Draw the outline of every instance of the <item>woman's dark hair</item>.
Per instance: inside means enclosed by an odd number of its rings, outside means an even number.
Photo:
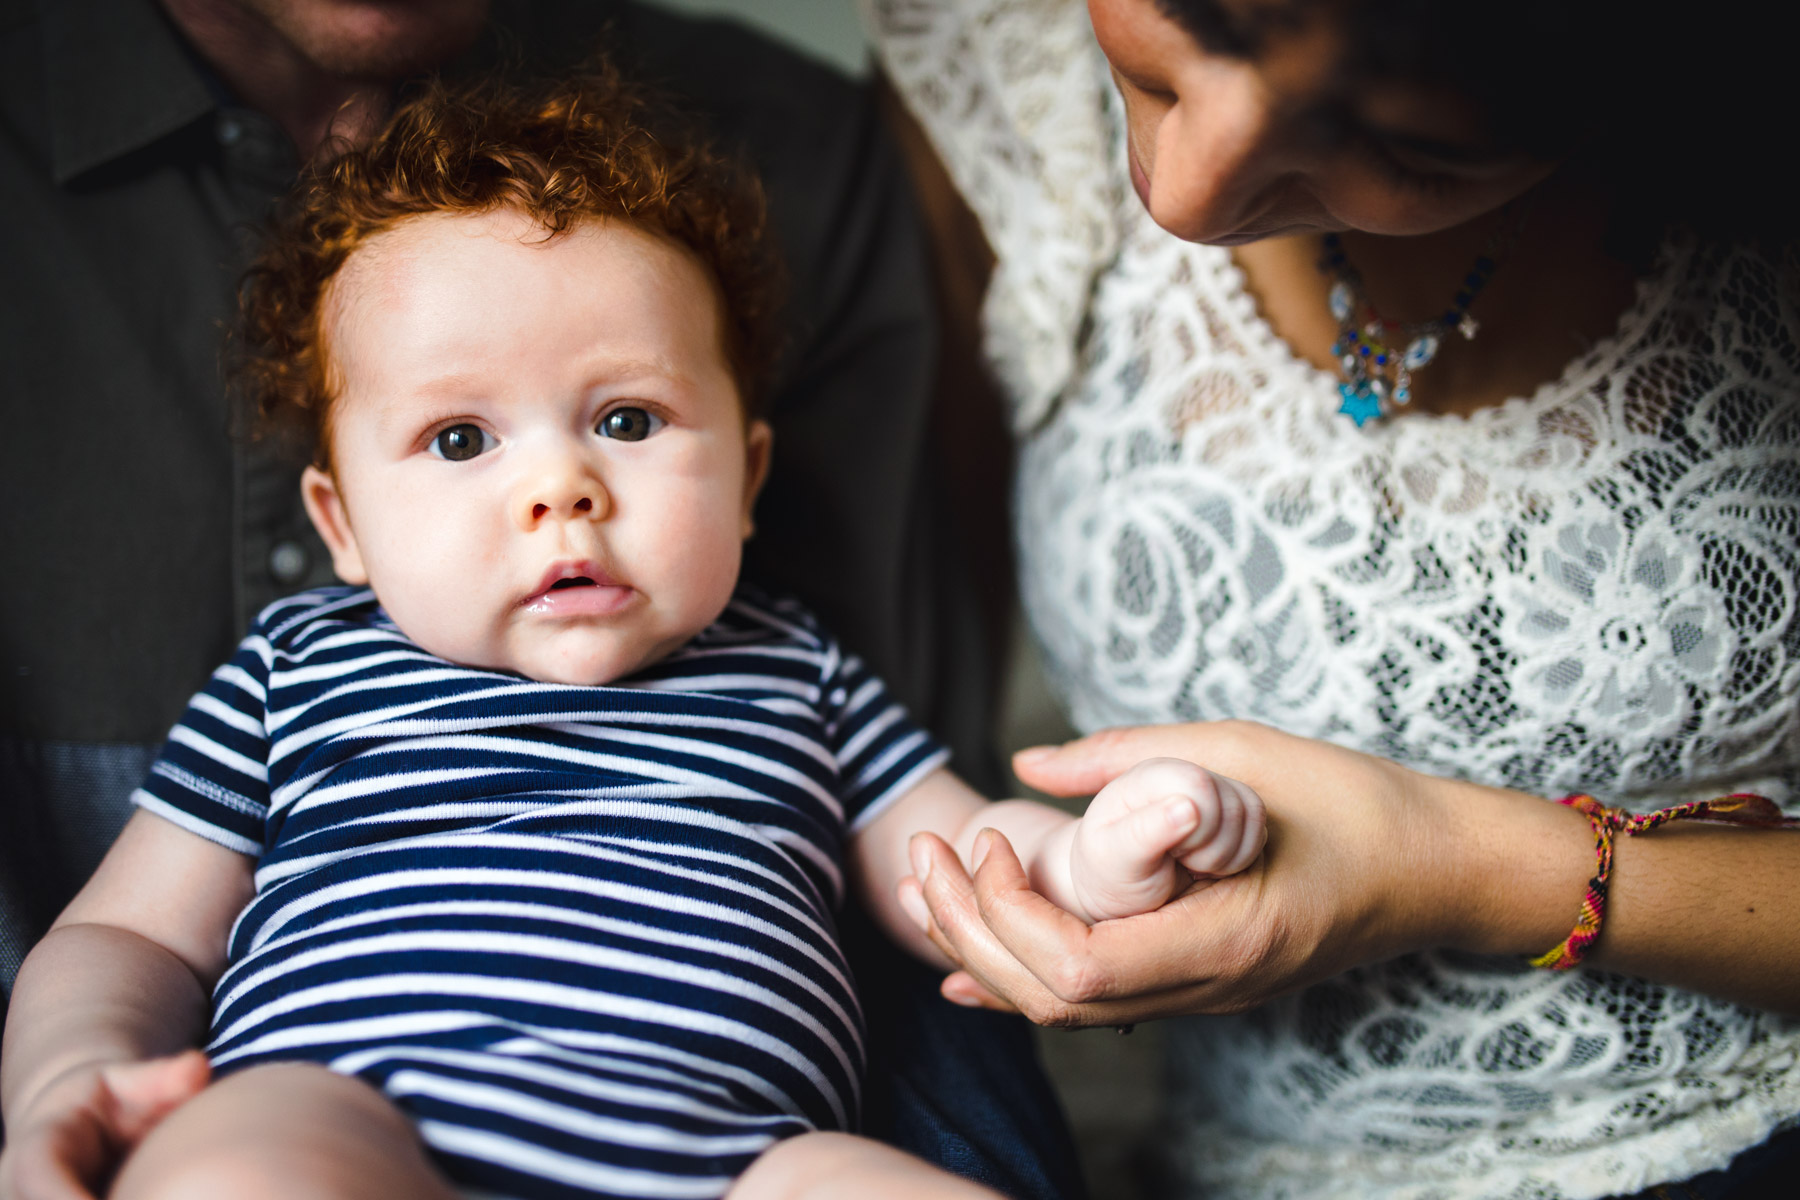
[[[287,198],[241,288],[241,320],[233,373],[258,412],[264,431],[300,435],[310,441],[316,465],[329,467],[333,374],[321,317],[331,281],[356,249],[408,217],[434,213],[483,214],[506,206],[521,211],[553,238],[589,220],[620,219],[683,247],[694,255],[719,288],[725,349],[747,412],[755,413],[778,350],[776,323],[782,271],[767,226],[764,197],[757,179],[734,160],[716,151],[669,102],[603,63],[545,80],[525,77],[515,68],[455,84],[431,79],[402,102],[377,137],[311,169]]]
[[[1768,27],[1767,9],[1738,0],[1679,7],[1630,0],[1155,0],[1159,7],[1210,52],[1254,58],[1269,40],[1319,19],[1330,21],[1343,40],[1337,83],[1346,90],[1370,79],[1396,79],[1451,91],[1467,99],[1494,144],[1540,157],[1577,159],[1611,184],[1641,220],[1657,226],[1683,222],[1711,235],[1792,237],[1792,204],[1781,201],[1788,119],[1796,108],[1789,39]]]

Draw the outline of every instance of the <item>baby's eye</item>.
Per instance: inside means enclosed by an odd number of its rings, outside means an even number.
[[[431,452],[438,457],[450,461],[464,461],[474,458],[491,448],[491,437],[477,425],[464,423],[451,426],[438,433],[430,444]]]
[[[611,410],[602,417],[597,427],[597,432],[604,437],[627,441],[640,441],[658,431],[666,423],[664,419],[638,407],[625,406]]]

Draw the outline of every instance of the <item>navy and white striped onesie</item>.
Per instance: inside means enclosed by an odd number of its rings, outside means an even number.
[[[215,999],[210,1055],[222,1071],[270,1061],[310,1060],[369,1080],[408,1114],[451,1177],[470,1192],[515,1196],[717,1197],[772,1141],[801,1131],[854,1126],[863,1056],[861,1015],[835,931],[847,834],[942,763],[947,755],[800,609],[742,589],[722,618],[674,655],[622,683],[598,688],[549,684],[444,662],[408,641],[366,591],[331,587],[276,603],[190,706],[135,802],[197,834],[258,859],[255,896],[235,925]]]

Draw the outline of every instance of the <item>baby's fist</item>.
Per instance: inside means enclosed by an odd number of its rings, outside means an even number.
[[[1071,882],[1088,920],[1110,919],[1154,910],[1186,887],[1190,879],[1210,879],[1241,872],[1260,854],[1267,830],[1261,799],[1246,785],[1179,759],[1147,759],[1111,782],[1093,799],[1076,832],[1071,849]]]

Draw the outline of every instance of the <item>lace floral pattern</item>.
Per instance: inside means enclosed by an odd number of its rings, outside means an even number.
[[[1244,716],[1446,774],[1552,795],[1581,790],[1644,805],[1746,787],[1794,807],[1800,764],[1800,376],[1793,261],[1673,239],[1616,332],[1536,393],[1464,418],[1413,414],[1359,430],[1338,415],[1335,381],[1295,358],[1259,318],[1227,251],[1181,243],[1154,227],[1125,184],[1116,102],[1076,0],[871,0],[882,60],[982,220],[1001,265],[984,314],[987,344],[1017,405],[1022,590],[1028,614],[1078,726]],[[1716,1167],[1800,1114],[1800,1024],[1726,1003],[1601,972],[1539,973],[1511,963],[1432,953],[1362,969],[1244,1017],[1181,1022],[1178,1157],[1205,1195],[1327,1196],[1351,1179],[1371,1195],[1587,1197],[1630,1191]]]

